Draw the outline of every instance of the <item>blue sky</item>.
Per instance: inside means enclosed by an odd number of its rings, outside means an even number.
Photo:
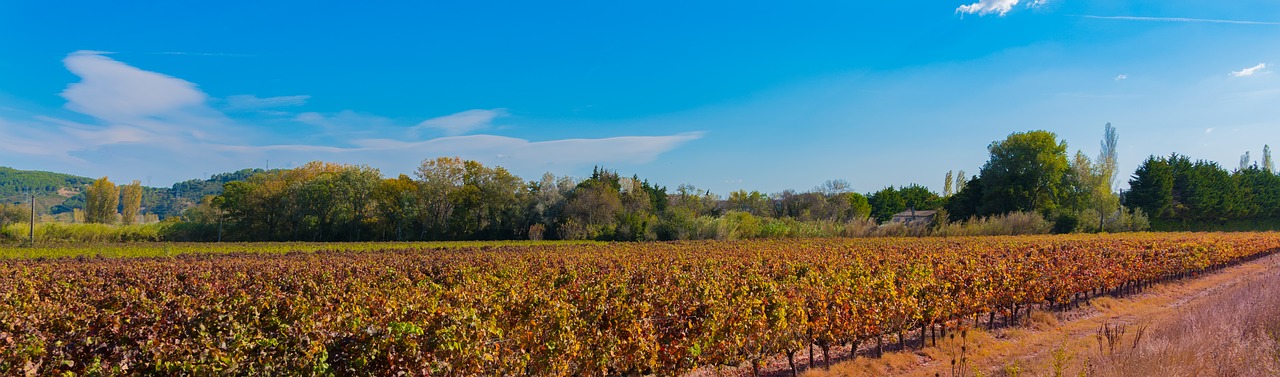
[[[1127,175],[1148,155],[1177,152],[1234,166],[1245,150],[1259,156],[1263,144],[1280,144],[1280,78],[1272,70],[1280,61],[1280,4],[1273,1],[1114,1],[1038,0],[716,2],[375,2],[0,2],[0,165],[151,182],[153,186],[251,166],[291,167],[313,160],[368,164],[388,175],[411,172],[424,158],[454,155],[508,168],[528,180],[547,172],[583,177],[597,164],[672,186],[687,183],[714,191],[808,189],[830,179],[847,179],[859,192],[916,182],[939,190],[948,169],[976,173],[986,158],[986,145],[1013,132],[1046,128],[1093,157],[1107,121],[1119,128],[1121,169]]]

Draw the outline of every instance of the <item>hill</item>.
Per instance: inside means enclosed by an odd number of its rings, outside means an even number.
[[[19,170],[7,167],[0,167],[0,203],[9,204],[24,204],[28,203],[25,190],[33,190],[36,196],[36,205],[38,213],[58,213],[68,211],[72,208],[83,208],[83,199],[82,188],[92,183],[93,179],[74,175],[43,171],[31,171]],[[58,211],[55,207],[67,207],[66,211]],[[76,197],[81,198],[76,205]]]
[[[29,203],[24,190],[34,190],[37,214],[60,215],[85,206],[84,187],[94,182],[93,178],[53,172],[20,170],[8,167],[0,167],[0,203],[11,205]],[[207,179],[195,179],[179,182],[170,187],[144,187],[143,198],[143,213],[159,215],[162,219],[177,216],[184,210],[196,204],[205,196],[221,194],[224,183],[244,180],[253,175],[266,170],[260,169],[242,169],[242,170],[214,175]],[[117,185],[130,183],[127,181],[115,181]]]

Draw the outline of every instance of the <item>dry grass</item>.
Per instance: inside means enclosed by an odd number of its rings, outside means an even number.
[[[970,329],[962,338],[954,331],[936,346],[909,352],[888,353],[881,359],[863,357],[834,365],[830,370],[810,370],[804,376],[1020,376],[1280,376],[1280,256],[1273,256],[1200,278],[1160,285],[1143,294],[1121,298],[1097,297],[1083,308],[1069,313],[1032,312],[1024,327],[998,329],[993,333]],[[951,360],[957,360],[957,367],[951,367]]]
[[[963,331],[951,331],[947,337],[938,339],[938,345],[919,350],[904,352],[889,352],[879,358],[862,357],[850,362],[837,363],[829,369],[815,369],[802,374],[803,377],[908,375],[917,373],[922,365],[948,370],[947,376],[980,376],[985,367],[973,361],[995,358],[1014,353],[1016,344],[1005,340],[1020,338],[1025,333],[1016,329],[999,330],[998,336],[981,329],[968,329]]]
[[[1145,331],[1140,327],[1122,325],[1098,331],[1099,345],[1090,359],[1090,376],[1280,376],[1280,274],[1271,273],[1266,278],[1239,284],[1207,300],[1199,302],[1184,310],[1171,321],[1158,324]],[[1121,332],[1114,341],[1107,333]]]
[[[1050,313],[1038,310],[1035,310],[1029,317],[1030,327],[1036,330],[1043,331],[1050,330],[1059,327],[1059,322],[1056,316]]]

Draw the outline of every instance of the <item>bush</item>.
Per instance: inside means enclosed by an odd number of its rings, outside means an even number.
[[[46,223],[35,226],[35,242],[85,242],[90,243],[113,242],[153,242],[165,240],[166,225],[162,223],[154,224],[118,226],[99,224],[83,224]],[[0,230],[4,239],[19,240],[26,240],[28,236],[29,224],[11,224]]]
[[[1004,215],[996,215],[983,218],[975,218],[962,222],[949,223],[936,227],[932,233],[936,236],[983,236],[1006,235],[1045,234],[1054,229],[1054,224],[1046,220],[1040,214],[1032,212],[1014,212]]]

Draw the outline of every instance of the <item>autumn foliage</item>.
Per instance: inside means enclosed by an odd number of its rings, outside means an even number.
[[[554,245],[482,245],[452,249],[430,249],[420,244],[396,244],[379,251],[344,251],[339,243],[326,252],[198,254],[151,258],[94,258],[0,261],[0,375],[87,373],[195,374],[552,375],[680,374],[702,366],[749,364],[809,347],[851,343],[989,312],[1013,313],[1028,305],[1062,305],[1087,292],[1132,287],[1225,265],[1280,250],[1280,234],[1150,234],[908,239],[850,239]]]

